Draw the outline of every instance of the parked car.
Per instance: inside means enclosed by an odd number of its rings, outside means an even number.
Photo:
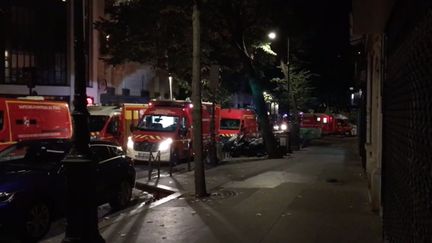
[[[42,140],[24,141],[11,145],[0,153],[0,225],[5,228],[11,229],[23,238],[25,242],[41,239],[49,229],[51,221],[64,215],[65,189],[65,175],[61,161],[67,154],[71,146],[70,140],[54,140]],[[97,163],[97,198],[99,205],[108,203],[114,208],[119,209],[127,206],[130,200],[135,180],[135,170],[119,146],[106,142],[91,142],[90,147],[92,159]]]

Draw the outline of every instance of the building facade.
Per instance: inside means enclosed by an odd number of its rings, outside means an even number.
[[[74,94],[74,68],[73,45],[73,15],[72,0],[46,0],[42,1],[22,0],[5,0],[0,2],[0,51],[1,55],[0,68],[0,96],[17,97],[32,94],[70,102]],[[87,95],[94,99],[94,103],[143,102],[150,98],[167,97],[169,93],[168,73],[161,70],[155,70],[147,65],[136,63],[128,63],[121,65],[113,66],[104,62],[104,57],[100,54],[101,34],[93,28],[88,28],[87,65]],[[105,17],[105,0],[87,1],[86,20],[89,27],[101,17]],[[178,89],[174,79],[173,92],[176,95]]]
[[[366,95],[364,99],[365,130],[364,149],[365,165],[370,187],[372,209],[377,210],[381,213],[385,240],[389,242],[429,242],[432,238],[432,118],[432,101],[430,97],[432,90],[432,68],[430,64],[432,60],[432,3],[428,1],[388,0],[375,1],[353,0],[353,34],[363,35],[364,65]]]

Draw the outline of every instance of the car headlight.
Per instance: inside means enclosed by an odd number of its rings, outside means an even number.
[[[274,125],[273,128],[275,130],[279,130],[279,126],[278,125]]]
[[[134,145],[134,141],[133,141],[131,136],[129,136],[128,138],[127,145],[128,150],[129,149],[133,149]]]
[[[13,199],[14,193],[2,192],[0,192],[0,202],[11,201]]]
[[[280,127],[280,128],[282,131],[286,131],[288,127],[287,128],[287,124],[282,124]]]
[[[173,141],[171,138],[169,138],[163,141],[159,144],[159,151],[163,152],[164,151],[168,150],[170,147]]]

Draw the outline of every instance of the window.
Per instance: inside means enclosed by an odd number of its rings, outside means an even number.
[[[119,156],[123,156],[125,155],[122,149],[120,148],[122,147],[110,146],[109,148],[113,157]]]
[[[239,119],[221,119],[220,125],[220,129],[233,130],[239,130],[240,128],[240,123],[241,123]]]
[[[118,135],[119,133],[119,124],[120,126],[119,116],[113,116],[109,124],[108,123],[107,133],[114,135]]]
[[[89,131],[92,132],[99,132],[104,128],[105,124],[109,118],[109,116],[96,115],[93,115],[89,116]]]
[[[142,119],[139,125],[138,124],[138,129],[148,131],[172,132],[176,131],[179,122],[179,118],[175,116],[155,115],[147,115],[142,118]]]
[[[4,50],[4,60],[0,65],[1,70],[0,83],[6,84],[39,85],[67,85],[66,71],[66,4],[62,1],[36,1],[24,0],[22,1],[2,1],[2,10],[5,14],[3,20],[4,24],[0,34],[2,38],[0,50]]]
[[[110,152],[108,150],[107,146],[103,145],[92,145],[90,149],[92,154],[92,158],[98,162],[100,162],[109,159],[111,156]]]

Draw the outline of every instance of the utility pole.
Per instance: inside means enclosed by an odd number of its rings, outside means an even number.
[[[286,62],[281,54],[280,63],[280,67],[286,81],[287,102],[286,107],[287,115],[289,124],[288,125],[289,129],[288,130],[288,138],[289,136],[287,147],[288,153],[292,153],[293,146],[295,150],[299,150],[299,126],[297,106],[295,97],[291,90],[290,69],[290,38],[287,34],[287,45]],[[269,32],[268,37],[272,40],[276,38],[276,32]],[[293,116],[292,120],[290,114],[292,110]],[[290,108],[292,102],[293,104],[293,109]]]
[[[300,143],[299,134],[299,122],[298,117],[299,119],[296,101],[295,97],[291,90],[290,69],[290,38],[291,37],[287,36],[287,55],[286,66],[282,69],[286,77],[287,83],[287,108],[288,120],[291,121],[291,125],[289,131],[288,148],[288,152],[292,154],[292,150],[300,150],[299,141]],[[281,66],[284,67],[283,62],[281,58]],[[290,112],[292,112],[292,117],[291,119]],[[292,103],[292,109],[290,108]]]
[[[96,191],[96,163],[92,160],[89,145],[90,140],[89,136],[88,121],[88,117],[86,87],[87,81],[85,55],[88,39],[85,27],[89,28],[89,18],[84,22],[84,12],[89,8],[85,3],[92,3],[85,0],[68,0],[68,6],[73,8],[74,30],[74,51],[75,73],[75,93],[73,102],[74,108],[72,113],[73,123],[73,129],[72,146],[66,158],[62,161],[64,166],[66,178],[66,218],[67,222],[64,243],[84,243],[88,242],[97,243],[103,243],[105,242],[99,233],[98,226],[97,210]]]
[[[287,88],[286,86],[287,92],[287,108],[288,128],[288,143],[287,145],[288,153],[292,153],[291,141],[292,133],[292,124],[289,123],[290,119],[291,121],[290,114],[290,97],[291,93],[290,80],[290,39],[288,35],[287,40],[287,53],[286,70],[286,74],[287,84],[286,82]]]

